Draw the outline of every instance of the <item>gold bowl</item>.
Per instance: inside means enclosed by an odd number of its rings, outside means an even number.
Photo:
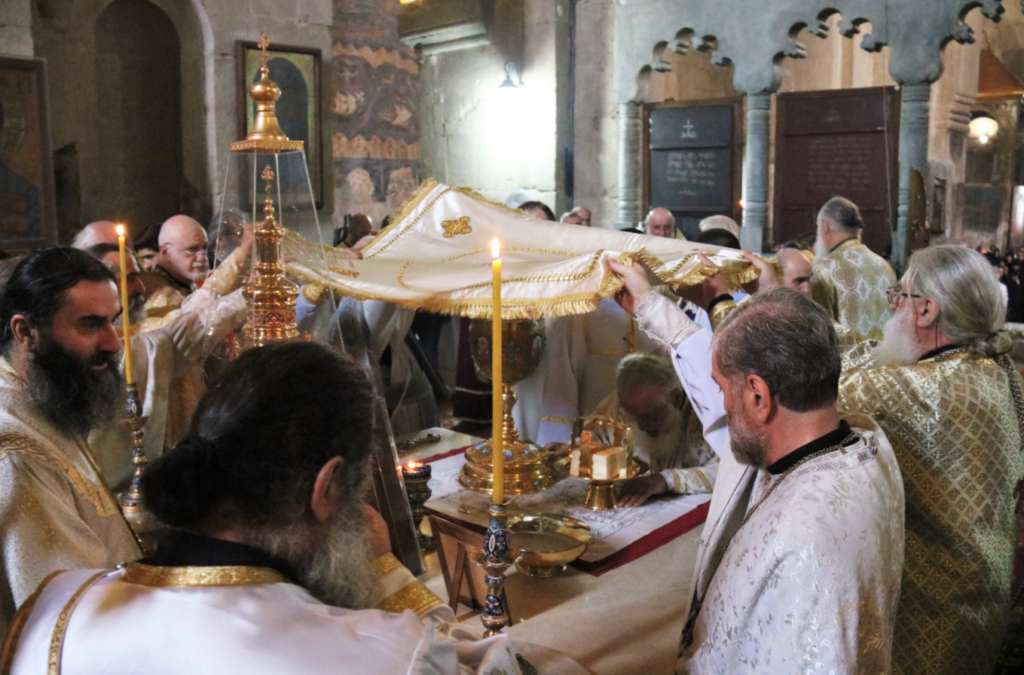
[[[509,545],[512,550],[517,570],[526,575],[541,577],[553,577],[565,570],[568,564],[579,558],[586,550],[591,537],[591,529],[586,523],[571,517],[552,514],[526,515],[510,519],[509,530]]]

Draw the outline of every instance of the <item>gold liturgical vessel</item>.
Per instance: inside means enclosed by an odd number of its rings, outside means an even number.
[[[502,322],[503,435],[505,495],[517,495],[538,492],[552,486],[557,481],[541,450],[536,444],[520,440],[511,413],[517,397],[510,387],[531,375],[539,364],[545,344],[544,321],[515,320]],[[459,483],[465,488],[479,492],[490,493],[493,486],[493,471],[491,439],[470,447],[465,454],[466,462],[459,476]],[[473,319],[470,325],[470,340],[471,352],[478,377],[484,381],[491,381],[491,321],[487,319]]]
[[[263,218],[253,229],[255,254],[253,275],[242,291],[249,311],[245,331],[249,346],[263,346],[271,342],[297,338],[299,334],[296,325],[296,302],[299,292],[298,286],[286,278],[281,255],[281,242],[285,231],[275,218],[274,187],[278,187],[278,202],[281,203],[278,152],[303,151],[303,141],[291,141],[281,128],[276,116],[276,103],[282,94],[279,86],[268,78],[267,52],[270,42],[264,34],[258,44],[262,51],[262,63],[259,80],[251,86],[250,95],[256,106],[255,118],[247,138],[230,145],[232,153],[251,153],[254,172],[259,170],[259,177],[264,183]]]

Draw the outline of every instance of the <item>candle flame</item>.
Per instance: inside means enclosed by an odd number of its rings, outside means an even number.
[[[125,236],[125,230],[123,226],[119,224],[115,227],[117,234],[120,238]]]
[[[421,464],[417,463],[419,462],[411,461],[407,464],[407,468],[412,469],[421,468]]]
[[[498,260],[500,256],[500,245],[498,239],[494,238],[491,246],[493,259]]]

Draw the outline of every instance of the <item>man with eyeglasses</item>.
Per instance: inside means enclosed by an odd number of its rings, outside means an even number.
[[[1024,475],[1022,381],[1010,357],[1011,339],[1003,327],[1006,304],[991,266],[981,254],[962,246],[934,246],[914,253],[901,282],[886,293],[893,311],[880,342],[862,341],[844,352],[839,408],[867,413],[885,430],[901,465],[906,491],[906,560],[893,648],[894,672],[961,673],[993,673],[1009,611],[1015,536],[1015,486]]]

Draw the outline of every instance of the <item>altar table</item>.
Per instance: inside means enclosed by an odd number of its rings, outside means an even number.
[[[669,675],[673,672],[684,619],[683,608],[692,588],[692,577],[702,526],[693,529],[642,557],[597,577],[570,567],[564,574],[553,578],[537,578],[523,575],[510,566],[506,579],[507,596],[517,623],[505,631],[514,641],[539,645],[568,656],[597,675],[622,675],[632,673],[647,675]],[[441,436],[441,442],[417,448],[401,457],[403,462],[431,457],[474,443],[481,439],[435,427],[412,436],[435,433]],[[422,578],[433,591],[443,598],[447,597],[439,567],[434,563]],[[579,671],[553,660],[548,663],[535,663],[543,675],[576,675]],[[479,617],[474,615],[463,620],[468,623],[479,623]]]

